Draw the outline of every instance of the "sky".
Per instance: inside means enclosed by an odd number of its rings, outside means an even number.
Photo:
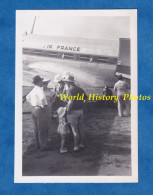
[[[31,31],[35,16],[36,16],[36,20],[34,30],[34,34],[45,35],[55,36],[76,37],[86,38],[97,39],[105,39],[107,40],[123,38],[130,38],[130,17],[126,16],[99,16],[97,15],[93,16],[92,14],[87,16],[71,15],[67,14],[63,15],[57,14],[54,15],[50,14],[38,14],[32,13],[34,14],[29,14],[25,13],[21,19],[22,27],[24,33],[25,31],[30,34]]]

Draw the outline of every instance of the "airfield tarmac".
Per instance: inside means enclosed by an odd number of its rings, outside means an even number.
[[[52,127],[49,132],[48,149],[47,151],[40,151],[35,149],[34,138],[34,132],[31,118],[31,114],[23,114],[23,176],[62,176],[66,175],[73,176],[92,176],[96,175],[101,176],[118,176],[122,175],[127,176],[131,175],[131,117],[118,117],[116,108],[105,108],[96,104],[91,104],[85,111],[84,125],[84,129],[86,134],[86,145],[85,149],[81,150],[77,153],[73,152],[73,137],[71,133],[67,138],[67,145],[69,152],[65,154],[59,154],[60,142],[60,138],[56,132],[57,126],[57,122],[53,121]]]
[[[105,108],[103,104],[99,103],[90,104],[85,112],[84,127],[86,134],[86,145],[85,149],[76,153],[73,152],[73,137],[71,133],[67,138],[67,144],[69,151],[67,154],[59,154],[60,142],[60,138],[56,131],[57,129],[57,122],[53,121],[52,127],[49,132],[48,151],[38,151],[35,149],[34,138],[34,133],[29,104],[26,101],[23,105],[23,154],[23,176],[43,176],[68,175],[72,176],[79,175],[89,176],[100,175],[104,176],[111,175],[117,176],[122,175],[126,176],[131,175],[131,117],[126,117],[120,118],[117,114],[117,109]],[[44,70],[38,69],[37,64],[31,64],[31,66],[25,65],[23,63],[23,86],[30,86],[28,87],[23,87],[23,95],[26,95],[30,90],[32,86],[31,82],[34,75],[40,74],[43,77],[51,78],[50,87],[53,88],[53,79],[58,70],[63,71],[62,67],[60,68],[53,64],[46,62],[45,65],[43,61],[43,66],[52,66],[52,73]],[[112,86],[115,82],[112,77],[116,66],[112,65],[104,64],[100,67],[103,68],[102,75],[99,80],[102,81],[101,77],[107,79],[105,84]],[[102,88],[86,88],[82,79],[81,87],[86,90],[87,94],[91,93],[102,94]],[[78,75],[80,74],[79,70],[74,67],[74,72]],[[62,63],[68,63],[66,60]],[[69,72],[69,69],[65,70]],[[90,75],[90,81],[91,79],[91,73]],[[70,66],[72,71],[72,66]]]

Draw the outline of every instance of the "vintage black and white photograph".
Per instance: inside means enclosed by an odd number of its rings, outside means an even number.
[[[89,182],[138,182],[138,154],[137,101],[133,100],[137,93],[137,14],[136,10],[121,10],[22,10],[16,11],[16,98],[15,123],[15,182],[19,183],[30,182],[34,183],[41,182],[80,182],[84,183]]]

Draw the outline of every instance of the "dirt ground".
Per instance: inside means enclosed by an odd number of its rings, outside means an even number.
[[[77,153],[73,152],[73,138],[72,134],[68,135],[66,144],[69,150],[69,152],[65,154],[60,154],[59,150],[60,146],[60,138],[56,132],[57,126],[57,122],[53,120],[52,126],[49,133],[48,146],[48,151],[40,151],[35,149],[34,137],[34,133],[33,126],[31,118],[31,114],[23,114],[23,176],[69,176],[92,176],[96,175],[101,176],[118,176],[122,175],[126,176],[131,175],[131,117],[118,117],[117,113],[117,109],[107,108],[102,107],[94,105],[90,107],[85,111],[84,124],[84,128],[86,136],[86,147],[78,152]]]

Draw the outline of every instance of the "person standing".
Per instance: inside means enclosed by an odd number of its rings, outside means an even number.
[[[56,74],[58,75],[55,75],[54,80],[55,86],[53,91],[57,93],[58,96],[60,94],[63,93],[64,85],[64,81],[63,83],[62,76],[60,74]]]
[[[67,72],[67,71],[63,73],[62,76],[62,80],[66,79],[64,78],[67,77],[68,75],[72,75],[72,73],[71,72]],[[63,94],[67,94],[68,90],[68,85],[64,83]]]
[[[87,99],[87,95],[85,94],[84,90],[74,84],[74,76],[72,75],[66,75],[64,79],[63,78],[64,83],[68,86],[68,92],[67,92],[69,96],[77,96],[79,93],[79,96],[82,96],[84,93],[84,100],[69,100],[67,106],[67,115],[68,123],[70,123],[72,130],[72,131],[74,138],[74,151],[78,151],[79,149],[79,147],[84,147],[84,132],[82,128],[83,114],[83,101]]]
[[[69,75],[73,76],[71,75],[75,76],[70,72],[65,71],[62,76],[62,80],[66,78],[64,77],[67,77]],[[63,94],[67,94],[68,90],[68,88],[67,84],[64,84]],[[79,82],[78,84],[75,80],[75,84],[79,87],[80,87]]]
[[[65,85],[62,79],[62,76],[60,74],[56,74],[58,75],[55,75],[54,80],[55,86],[53,90],[54,101],[53,106],[53,112],[56,113],[56,112],[59,107],[63,107],[66,106],[66,102],[61,100],[60,98],[60,94],[63,94],[64,85]]]
[[[105,86],[105,88],[103,90],[103,94],[105,94],[107,96],[112,96],[113,94],[111,89],[107,86]]]
[[[59,124],[58,127],[57,132],[60,136],[61,138],[61,142],[60,153],[64,153],[68,152],[67,148],[65,146],[66,135],[69,133],[70,133],[69,125],[67,119],[67,112],[66,107],[61,107],[59,108],[58,108],[57,112],[59,120],[58,119]]]
[[[123,100],[124,96],[124,94],[127,94],[128,93],[128,89],[129,87],[126,81],[124,81],[122,75],[119,75],[118,78],[118,82],[116,82],[115,86],[114,84],[114,89],[117,93],[118,99],[118,115],[121,117],[123,117],[123,112],[124,104],[126,109],[127,115],[131,114],[130,113],[130,105],[128,100]]]
[[[107,86],[105,86],[105,88],[103,90],[103,95],[108,96],[112,96],[113,94],[112,90]],[[108,107],[113,107],[113,102],[110,100],[105,100],[105,109],[108,105]]]
[[[43,82],[44,86],[43,84],[43,90],[45,94],[47,100],[49,113],[49,118],[51,118],[53,113],[53,104],[55,101],[56,97],[56,93],[55,92],[50,90],[48,87],[48,85],[50,81],[49,79],[44,79]]]
[[[50,81],[49,79],[44,79],[43,82],[43,90],[47,100],[48,106],[48,121],[50,129],[49,127],[50,130],[52,125],[51,122],[52,124],[53,109],[53,103],[54,103],[56,98],[56,94],[52,92],[51,91],[48,87],[48,85]]]
[[[48,117],[48,105],[46,97],[43,90],[43,78],[42,78],[38,75],[33,78],[33,84],[35,85],[34,87],[26,97],[27,102],[28,102],[31,104],[32,108],[32,117],[34,125],[35,138],[36,146],[37,149],[45,150],[47,141],[49,128]]]

